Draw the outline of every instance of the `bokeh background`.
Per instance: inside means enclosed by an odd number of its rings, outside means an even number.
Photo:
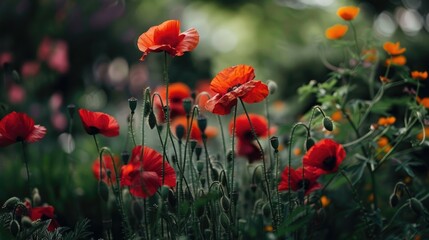
[[[25,112],[32,116],[36,122],[48,128],[48,135],[41,143],[33,144],[29,148],[33,186],[38,186],[43,201],[55,206],[59,222],[65,226],[71,226],[83,216],[96,220],[92,230],[97,231],[96,221],[101,217],[97,206],[96,181],[91,171],[95,148],[91,138],[85,136],[79,119],[75,118],[72,129],[74,140],[69,140],[70,123],[67,108],[68,104],[110,113],[118,119],[122,129],[126,129],[128,110],[127,99],[133,96],[141,99],[143,89],[148,86],[155,87],[162,83],[162,54],[152,55],[144,62],[138,61],[141,55],[136,46],[138,36],[150,27],[169,19],[179,19],[182,23],[182,31],[194,26],[200,33],[200,42],[196,50],[172,61],[170,65],[170,78],[172,82],[184,82],[194,89],[204,81],[208,81],[223,68],[238,64],[249,64],[255,68],[257,78],[265,81],[269,79],[276,81],[280,88],[274,98],[282,102],[286,118],[292,122],[314,104],[313,98],[297,104],[297,89],[311,80],[324,81],[330,71],[321,61],[321,55],[335,65],[343,60],[343,52],[323,36],[326,28],[341,21],[335,14],[337,7],[347,5],[358,5],[362,10],[355,23],[360,41],[379,48],[384,41],[399,41],[407,50],[408,67],[417,70],[429,70],[429,38],[429,2],[421,0],[359,1],[327,0],[207,0],[94,0],[90,1],[44,0],[1,0],[0,5],[0,64],[2,68],[3,79],[0,89],[1,118],[6,112],[13,110]],[[13,195],[24,199],[25,177],[20,145],[0,149],[0,204]],[[121,131],[122,141],[102,139],[103,144],[109,145],[114,152],[119,153],[125,148],[126,131]],[[20,79],[13,79],[9,73],[15,69],[20,75]],[[8,235],[0,228],[0,238]],[[429,95],[428,89],[424,88],[421,95]]]

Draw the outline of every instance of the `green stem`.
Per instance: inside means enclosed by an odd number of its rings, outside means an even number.
[[[356,46],[357,53],[357,57],[359,60],[360,62],[360,49],[358,43],[357,35],[356,30],[352,22],[353,21],[349,21],[350,25],[352,29],[355,42]]]
[[[30,175],[28,163],[28,159],[26,151],[26,145],[24,141],[21,141],[22,145],[23,159],[26,169],[27,181],[27,186],[29,193],[30,198],[32,199],[31,194],[32,196],[31,184],[30,179]]]
[[[269,110],[269,103],[268,98],[269,97],[265,98],[265,112],[267,120],[268,129],[267,130],[267,146],[270,146],[270,140],[271,136],[270,131],[271,124]],[[269,152],[270,168],[270,169],[274,169],[274,161],[272,156],[271,151],[267,151]]]
[[[234,206],[232,194],[234,190],[234,184],[235,158],[235,144],[236,124],[237,110],[237,106],[236,104],[233,110],[233,119],[232,134],[231,145],[232,149],[231,158],[231,165],[232,163],[231,170],[231,185],[229,193],[229,197],[231,200],[232,204],[230,205]],[[230,207],[230,216],[234,219],[233,213],[232,211],[232,207]]]

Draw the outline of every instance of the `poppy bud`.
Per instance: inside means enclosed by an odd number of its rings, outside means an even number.
[[[279,142],[278,137],[276,136],[274,136],[270,138],[270,142],[272,147],[275,151],[276,152],[278,152]]]
[[[184,100],[182,101],[185,112],[187,115],[188,117],[192,108],[192,99],[190,98],[184,98],[186,99],[182,99]]]
[[[305,148],[307,152],[315,143],[315,140],[312,138],[310,137],[306,139],[305,144]]]
[[[98,186],[99,195],[103,201],[104,200],[106,203],[108,200],[109,194],[109,190],[107,184],[102,181],[99,181]]]
[[[333,130],[333,123],[332,119],[328,117],[324,117],[323,120],[323,125],[326,130],[331,131]]]
[[[410,207],[416,214],[420,216],[426,212],[426,210],[421,201],[413,197],[409,199],[409,203]]]
[[[121,152],[121,158],[122,162],[124,165],[128,164],[130,156],[130,153],[127,151],[125,150]]]
[[[230,208],[230,199],[228,197],[224,196],[222,196],[220,200],[220,204],[222,208],[225,212],[228,212]]]
[[[27,216],[23,216],[21,219],[21,225],[25,228],[30,228],[34,225],[31,223],[33,223],[31,219]]]
[[[188,142],[190,142],[191,150],[191,152],[195,152],[194,151],[196,147],[198,142],[196,140],[192,139]]]
[[[396,194],[392,194],[389,199],[389,203],[392,208],[396,207],[399,201],[399,199],[397,195]]]
[[[73,119],[75,112],[76,106],[73,104],[69,104],[68,106],[67,104],[67,109],[71,120],[72,119]]]
[[[228,152],[227,156],[227,160],[230,164],[233,160],[234,156],[234,152],[232,150]]]
[[[275,93],[278,88],[278,87],[277,83],[271,80],[268,80],[267,86],[268,85],[269,92],[271,95]]]
[[[153,111],[150,111],[148,121],[149,126],[152,130],[155,127],[157,122],[156,119],[155,115]]]
[[[202,187],[206,187],[205,186],[206,179],[203,177],[200,178],[200,182],[202,186]],[[200,172],[200,174],[201,174],[201,173]]]
[[[175,130],[177,138],[179,139],[179,142],[181,142],[181,141],[184,136],[185,132],[185,128],[182,124],[178,124],[180,125],[177,125]]]
[[[220,223],[225,230],[229,229],[231,223],[229,218],[225,213],[221,213],[219,217],[219,219]]]
[[[264,217],[266,218],[270,218],[271,216],[271,209],[268,203],[266,203],[262,208],[262,212]]]
[[[20,199],[16,197],[12,197],[10,198],[3,204],[2,208],[6,208],[7,210],[12,211],[19,202],[20,204]]]
[[[204,205],[200,204],[197,204],[195,208],[197,217],[202,218],[205,213],[205,209]]]
[[[198,126],[202,134],[204,134],[207,126],[207,118],[203,115],[199,115],[198,117],[197,124],[198,122]]]
[[[203,161],[198,160],[196,164],[197,164],[197,170],[200,175],[203,169],[204,169],[204,165]]]
[[[132,212],[135,218],[139,221],[142,219],[143,215],[142,207],[140,205],[138,201],[133,201],[132,204]]]
[[[14,220],[10,222],[9,228],[12,235],[16,237],[20,231],[20,226],[18,222],[19,221]]]
[[[144,109],[143,116],[146,117],[150,114],[151,110],[151,105],[149,100],[145,100],[144,103]]]
[[[197,160],[200,160],[200,158],[202,151],[202,147],[201,146],[197,146],[195,149],[196,157],[197,155]]]
[[[137,106],[137,99],[134,97],[132,97],[128,99],[129,107],[131,111],[131,114],[134,114],[135,112],[135,110]]]

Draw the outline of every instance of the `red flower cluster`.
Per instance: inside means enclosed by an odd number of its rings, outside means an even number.
[[[119,125],[115,118],[105,113],[99,112],[94,112],[84,109],[79,109],[79,113],[81,120],[86,132],[91,135],[99,134],[99,133],[107,137],[114,137],[119,135]]]
[[[172,120],[180,116],[185,116],[186,114],[185,110],[183,106],[183,100],[191,97],[191,90],[186,84],[178,82],[179,83],[173,83],[169,85],[169,97],[170,119]],[[165,114],[161,102],[158,97],[154,97],[154,107],[157,111],[157,120],[160,124],[165,122]],[[166,104],[166,86],[160,86],[154,90],[159,93],[161,98],[164,105]]]
[[[339,166],[346,157],[346,153],[344,149],[341,145],[330,139],[323,139],[310,148],[303,158],[303,162],[304,168],[300,168],[296,170],[286,167],[282,174],[281,180],[278,186],[278,190],[282,191],[292,189],[294,192],[303,188],[306,195],[320,188],[321,186],[317,181],[320,176],[324,174],[334,173],[334,172],[338,171]],[[289,184],[289,180],[288,176],[290,173],[290,187]]]
[[[173,168],[168,162],[164,162],[164,168],[163,165],[163,156],[151,148],[145,146],[143,149],[141,145],[138,145],[132,151],[131,161],[126,165],[122,166],[121,173],[121,186],[130,186],[130,193],[134,196],[144,198],[152,196],[162,185],[162,177],[164,171],[164,185],[171,187],[175,187],[176,183],[176,174]],[[141,160],[141,155],[144,158]]]
[[[4,117],[0,120],[0,147],[4,147],[12,144],[18,142],[24,142],[31,143],[36,142],[40,140],[45,136],[46,132],[46,128],[39,125],[35,125],[34,120],[26,114],[24,113],[11,112]]]

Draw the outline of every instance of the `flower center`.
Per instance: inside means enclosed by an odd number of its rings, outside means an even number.
[[[228,92],[230,92],[236,90],[239,86],[240,88],[241,84],[236,84],[238,85],[233,86],[229,88],[228,87]]]
[[[24,141],[24,138],[20,136],[19,136],[16,138],[16,142],[20,142]]]
[[[98,134],[100,132],[98,128],[93,126],[90,126],[88,129],[88,134],[93,135]]]
[[[303,180],[298,181],[297,186],[298,186],[298,190],[300,189],[304,189],[305,191],[309,189],[310,183],[311,182],[307,179],[303,179]]]
[[[322,163],[322,168],[325,170],[329,171],[334,169],[336,165],[336,158],[334,156],[330,156],[332,157],[325,158]]]

